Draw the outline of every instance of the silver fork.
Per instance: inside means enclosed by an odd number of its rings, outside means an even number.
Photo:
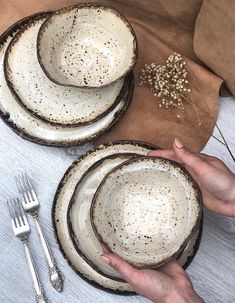
[[[18,199],[13,199],[7,201],[9,212],[11,217],[11,221],[14,234],[22,241],[25,249],[25,252],[30,272],[32,277],[34,289],[36,293],[36,302],[39,303],[49,303],[49,299],[48,301],[44,296],[44,293],[37,273],[33,260],[32,256],[29,249],[28,243],[28,239],[30,232],[30,227],[28,221],[20,203]]]
[[[49,274],[49,278],[51,283],[58,292],[62,291],[64,278],[61,272],[57,267],[55,260],[54,260],[50,249],[44,234],[39,223],[38,213],[40,206],[39,201],[32,185],[26,173],[16,177],[16,182],[20,193],[22,197],[22,205],[25,211],[32,215],[34,219],[39,236],[45,257],[47,262]]]

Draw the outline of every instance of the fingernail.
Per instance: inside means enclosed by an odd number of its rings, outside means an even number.
[[[177,148],[183,148],[184,147],[182,143],[181,143],[179,139],[175,138],[174,142]]]
[[[103,255],[101,255],[100,258],[104,263],[109,264],[110,264],[110,259],[107,257]]]

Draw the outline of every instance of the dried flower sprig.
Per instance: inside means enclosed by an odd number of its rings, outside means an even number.
[[[193,107],[196,113],[198,121],[199,126],[201,126],[201,121],[196,107],[190,95],[191,93],[191,88],[189,87],[188,72],[186,68],[186,63],[180,54],[175,52],[167,58],[165,65],[158,65],[152,62],[149,66],[147,63],[141,71],[139,85],[144,85],[149,87],[155,97],[158,97],[158,107],[169,108],[175,107],[184,110],[185,108],[184,103],[187,102],[194,106]]]

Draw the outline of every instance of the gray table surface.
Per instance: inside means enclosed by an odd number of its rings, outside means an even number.
[[[65,171],[76,158],[85,148],[53,148],[40,146],[23,140],[10,130],[4,123],[0,121],[0,198],[1,202],[0,213],[0,303],[7,303],[16,302],[27,303],[34,302],[34,296],[22,245],[13,235],[6,206],[6,199],[16,195],[17,189],[14,180],[14,176],[21,172],[26,172],[35,179],[34,183],[42,204],[40,213],[43,224],[44,230],[57,261],[65,276],[65,284],[64,291],[59,295],[48,282],[46,267],[41,250],[38,244],[38,238],[33,223],[30,243],[38,271],[47,295],[51,302],[64,303],[86,302],[107,303],[115,303],[150,302],[141,296],[122,296],[110,294],[92,287],[76,275],[64,259],[58,248],[53,232],[51,217],[51,205],[56,188]],[[193,282],[195,288],[207,303],[235,303],[235,219],[219,216],[205,211],[204,229],[201,243],[198,253],[187,271]],[[221,98],[218,123],[231,149],[235,155],[235,100],[231,98]],[[219,157],[235,172],[235,165],[225,147],[215,139],[211,137],[203,152]],[[214,130],[214,134],[219,137],[218,131]]]

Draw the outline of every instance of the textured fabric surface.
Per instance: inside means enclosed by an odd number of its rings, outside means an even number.
[[[203,0],[187,0],[137,1],[133,0],[113,1],[101,1],[110,4],[118,8],[129,17],[136,31],[141,44],[138,64],[135,71],[137,77],[142,64],[160,60],[162,64],[170,52],[177,50],[184,55],[202,93],[208,104],[203,103],[203,98],[197,98],[202,110],[204,124],[202,128],[196,127],[191,114],[185,124],[176,123],[173,116],[167,113],[157,111],[155,101],[146,88],[137,88],[137,83],[132,105],[124,118],[106,138],[102,138],[102,142],[114,139],[134,138],[152,142],[162,147],[168,147],[176,134],[187,146],[199,151],[206,143],[214,127],[219,106],[218,123],[234,154],[235,150],[234,130],[235,126],[234,116],[235,110],[234,98],[222,99],[218,105],[218,95],[221,79],[206,69],[193,52],[193,40],[194,24]],[[10,130],[4,123],[0,120],[0,190],[1,194],[0,223],[0,302],[7,303],[21,302],[26,303],[34,302],[34,295],[22,245],[13,235],[6,206],[6,199],[16,196],[17,192],[14,178],[17,173],[26,172],[34,179],[34,183],[41,202],[41,208],[40,215],[44,230],[59,266],[65,276],[65,285],[64,290],[60,295],[53,289],[48,280],[47,271],[33,221],[30,220],[32,231],[30,238],[30,244],[35,262],[46,293],[51,302],[64,303],[90,302],[105,303],[119,303],[149,302],[144,298],[138,296],[126,297],[110,294],[93,287],[77,276],[68,265],[59,250],[54,237],[51,219],[51,208],[54,194],[58,184],[65,171],[85,148],[66,148],[60,149],[40,146],[23,140]],[[205,211],[204,229],[200,249],[193,262],[187,270],[193,282],[195,288],[207,303],[235,303],[235,219],[222,217]],[[43,10],[53,9],[77,3],[73,0],[10,0],[0,0],[0,32],[21,18]],[[225,147],[211,136],[203,151],[212,155],[220,157],[235,173],[235,165]],[[209,111],[213,111],[213,121],[207,119]],[[215,128],[214,135],[220,137]]]
[[[155,1],[147,0],[143,1],[123,0],[104,0],[103,3],[107,3],[120,10],[130,21],[136,32],[139,46],[139,54],[138,63],[135,68],[135,91],[131,105],[124,117],[110,133],[102,138],[98,143],[122,139],[127,139],[144,140],[158,145],[163,148],[169,148],[173,138],[177,136],[188,146],[195,151],[201,150],[209,138],[215,125],[218,111],[218,99],[219,91],[222,80],[217,76],[202,66],[203,64],[196,57],[193,50],[193,36],[195,21],[203,0],[179,0],[171,1],[159,0]],[[185,111],[180,113],[180,119],[177,119],[178,109],[169,110],[159,109],[157,100],[147,88],[138,86],[138,80],[140,71],[144,64],[155,62],[158,64],[164,64],[168,56],[175,51],[180,52],[184,57],[187,63],[188,68],[194,78],[190,80],[193,92],[192,96],[202,121],[202,126],[198,126],[196,113],[193,106],[188,103],[185,106]],[[1,19],[0,30],[2,32],[13,23],[21,18],[39,11],[54,9],[81,2],[71,0],[67,1],[59,0],[58,1],[46,0],[39,1],[33,0],[13,0],[9,1],[3,0],[0,3],[0,15]]]
[[[29,273],[27,269],[23,246],[13,234],[6,206],[6,199],[16,196],[17,190],[14,178],[16,174],[26,172],[32,177],[41,203],[40,215],[44,230],[56,259],[65,276],[65,285],[64,290],[60,295],[53,289],[48,280],[46,267],[33,222],[30,217],[32,232],[30,238],[30,244],[38,271],[47,295],[52,302],[63,303],[75,303],[79,302],[86,303],[94,302],[99,303],[141,303],[149,301],[139,296],[124,297],[107,293],[91,286],[75,274],[64,259],[58,248],[54,237],[51,219],[51,208],[53,199],[58,183],[65,171],[84,148],[56,148],[44,147],[25,141],[19,137],[0,120],[0,190],[1,194],[0,227],[0,303],[13,303],[17,302],[28,303],[35,302]],[[235,239],[235,219],[225,218],[206,212],[205,216],[202,242],[197,255],[188,270],[196,290],[200,293],[207,303],[235,303]],[[235,103],[233,98],[221,100],[218,124],[222,130],[234,154],[235,150],[234,132],[235,126],[234,116],[235,110]],[[235,172],[235,165],[232,161],[225,147],[212,137],[203,151],[219,157]],[[218,134],[215,129],[214,134],[219,138]]]
[[[235,65],[235,37],[234,33],[235,21],[234,15],[235,5],[235,1],[231,0],[222,1],[204,0],[204,1],[197,19],[195,27],[194,44],[194,49],[197,56],[212,70],[218,75],[225,80],[226,84],[234,96],[235,93],[235,79],[234,75]]]

